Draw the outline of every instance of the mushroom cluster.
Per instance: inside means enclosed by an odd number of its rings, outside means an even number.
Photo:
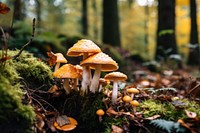
[[[66,54],[67,56],[71,56],[75,57],[82,56],[82,60],[79,64],[75,65],[69,64],[65,64],[60,67],[60,63],[67,63],[67,61],[61,53],[59,53],[55,54],[57,58],[56,62],[55,71],[53,74],[55,78],[59,78],[62,79],[63,83],[63,88],[65,89],[66,93],[66,94],[70,94],[71,90],[73,89],[80,92],[81,95],[85,95],[89,91],[93,93],[102,91],[102,83],[101,72],[112,72],[105,75],[104,80],[113,82],[112,99],[112,104],[115,104],[117,100],[118,88],[118,83],[127,79],[126,75],[120,72],[113,72],[111,71],[116,71],[119,67],[117,63],[108,55],[102,52],[100,48],[93,42],[90,40],[85,39],[81,39],[70,48],[68,50]],[[81,81],[81,85],[77,84],[80,83],[77,81]]]

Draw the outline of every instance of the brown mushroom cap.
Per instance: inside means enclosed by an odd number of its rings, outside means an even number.
[[[125,81],[127,78],[128,77],[124,74],[120,72],[112,72],[107,74],[103,77],[107,80],[114,81]]]
[[[123,98],[123,101],[128,103],[129,102],[133,99],[129,96],[127,95],[126,94]]]
[[[128,94],[129,93],[133,93],[135,94],[139,93],[139,90],[135,88],[131,88],[127,89]]]
[[[67,61],[63,55],[62,53],[57,53],[55,54],[57,58],[56,61],[57,62],[63,63],[67,63]]]
[[[90,40],[84,39],[79,40],[77,43],[76,43],[69,49],[68,50],[67,55],[70,56],[80,56],[84,54],[85,53],[90,53],[90,55],[101,52],[101,50],[95,43]]]
[[[78,124],[76,120],[74,118],[70,117],[68,117],[70,123],[62,126],[58,126],[60,125],[55,121],[54,123],[54,127],[55,127],[60,130],[65,131],[69,131],[75,129]]]
[[[97,115],[102,116],[106,113],[101,109],[98,109],[96,112]]]
[[[72,66],[74,65],[68,64],[66,64],[64,65],[58,69],[58,70],[53,73],[53,76],[57,78],[81,78],[81,76],[77,71],[76,67]]]
[[[129,103],[133,106],[139,106],[139,102],[136,100],[134,100]]]
[[[102,52],[95,54],[82,61],[80,64],[82,66],[89,66],[93,69],[95,69],[96,64],[97,65],[101,65],[101,71],[113,71],[118,69],[118,65],[111,57],[106,54]]]

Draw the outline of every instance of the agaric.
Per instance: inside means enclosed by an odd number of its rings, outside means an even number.
[[[92,68],[90,69],[95,69],[95,70],[92,80],[90,87],[90,91],[94,93],[95,93],[96,89],[97,90],[99,82],[101,71],[105,71],[105,72],[117,70],[118,69],[118,65],[111,57],[106,54],[102,52],[95,54],[82,61],[80,64],[82,66],[88,66]]]
[[[126,103],[129,103],[132,99],[130,96],[126,95],[123,97],[123,101]]]
[[[62,53],[57,53],[55,54],[57,58],[56,61],[56,66],[55,64],[54,72],[60,67],[60,63],[67,63],[67,61],[65,57],[64,57]]]
[[[133,99],[134,98],[134,94],[135,94],[139,93],[139,90],[135,88],[129,88],[128,87],[127,92],[131,94],[131,98]]]
[[[83,56],[83,60],[84,60],[90,56],[91,55],[101,52],[101,50],[95,43],[90,40],[84,39],[82,39],[80,40],[76,43],[67,51],[67,55],[69,56],[73,56],[75,57],[79,56]],[[90,84],[91,76],[91,72],[89,66],[84,66],[83,69],[83,75],[81,84],[82,86],[81,85],[81,90],[83,94],[86,93],[87,93],[87,89]]]
[[[71,90],[70,87],[69,83],[69,79],[72,79],[79,78],[80,80],[81,76],[78,72],[77,74],[77,69],[71,64],[66,64],[64,65],[57,70],[57,71],[53,73],[53,76],[57,78],[62,78],[64,79],[63,86],[66,92],[66,94],[69,94]]]
[[[96,113],[99,117],[99,122],[103,121],[102,120],[102,116],[106,113],[101,109],[98,109],[96,112]]]
[[[59,130],[64,131],[70,131],[76,128],[78,124],[76,120],[74,118],[65,116],[66,115],[61,116],[59,116],[64,118],[67,120],[67,123],[63,125],[58,121],[58,119],[59,117],[57,119],[54,123],[54,127]]]
[[[104,78],[107,80],[113,81],[113,85],[112,98],[112,102],[113,104],[116,103],[117,99],[118,89],[118,82],[123,81],[125,81],[127,78],[128,77],[124,74],[120,72],[112,72],[107,74],[106,74]]]
[[[136,107],[140,105],[138,101],[137,100],[133,100],[129,103],[133,106],[133,112],[135,115],[136,111]]]

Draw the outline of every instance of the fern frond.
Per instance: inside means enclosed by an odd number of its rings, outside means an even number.
[[[177,133],[185,133],[186,131],[187,130],[183,127],[177,122],[169,121],[162,119],[155,119],[157,120],[152,120],[150,123],[150,125],[156,126],[155,127],[165,131],[168,133],[174,132]]]

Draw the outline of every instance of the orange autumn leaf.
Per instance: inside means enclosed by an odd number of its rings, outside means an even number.
[[[54,53],[50,51],[51,52],[47,52],[47,54],[49,58],[48,57],[48,62],[49,66],[52,66],[56,64],[57,57]]]
[[[0,3],[0,14],[5,14],[9,12],[10,10],[9,6],[8,8],[7,6],[8,5],[6,5],[1,2]]]

